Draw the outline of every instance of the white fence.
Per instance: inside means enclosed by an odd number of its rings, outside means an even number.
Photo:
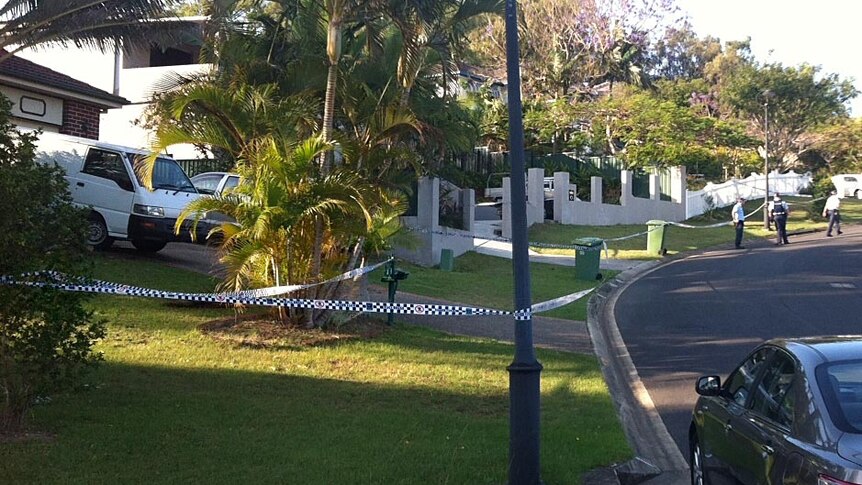
[[[764,175],[753,173],[748,177],[743,179],[732,179],[720,184],[709,183],[700,191],[687,191],[686,219],[705,213],[709,208],[708,200],[711,196],[713,208],[724,207],[734,204],[739,196],[748,199],[764,198]],[[797,194],[803,189],[811,185],[813,178],[811,173],[799,174],[792,171],[784,174],[770,173],[768,178],[769,186],[769,194],[777,193],[790,195]]]

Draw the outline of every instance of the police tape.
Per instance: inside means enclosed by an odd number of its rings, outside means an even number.
[[[71,277],[62,273],[50,271],[23,274],[17,277],[7,276],[0,277],[0,285],[11,285],[44,288],[51,288],[74,292],[173,300],[221,304],[231,304],[324,310],[413,315],[442,316],[501,316],[512,315],[519,321],[529,320],[533,313],[546,312],[571,303],[589,294],[594,288],[584,290],[533,305],[529,308],[516,311],[499,310],[463,305],[412,303],[396,303],[372,301],[254,297],[228,293],[187,293],[152,289],[98,280],[89,280],[79,277]]]
[[[393,257],[373,265],[355,269],[321,282],[298,285],[276,286],[258,289],[241,291],[229,293],[230,295],[252,297],[265,297],[281,295],[298,291],[304,289],[354,278],[361,276],[374,270],[392,261]]]
[[[666,225],[671,225],[677,227],[685,228],[690,229],[704,229],[715,228],[724,226],[733,225],[733,221],[725,221],[709,225],[692,225],[674,222],[666,222]]]
[[[406,226],[403,228],[410,232],[414,232],[426,234],[433,234],[451,237],[459,237],[473,239],[479,239],[488,241],[501,242],[511,244],[513,239],[496,236],[479,235],[459,232],[451,232]],[[552,249],[575,249],[587,251],[597,251],[602,249],[598,247],[580,244],[563,244],[536,242],[529,241],[528,246],[530,247]]]

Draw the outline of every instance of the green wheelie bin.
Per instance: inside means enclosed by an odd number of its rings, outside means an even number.
[[[575,271],[576,279],[593,281],[601,279],[600,264],[600,256],[603,244],[603,239],[592,237],[577,238],[573,243],[576,247],[576,262]]]

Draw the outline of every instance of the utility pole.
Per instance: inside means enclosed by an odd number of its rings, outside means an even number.
[[[511,168],[511,218],[514,285],[515,333],[515,352],[513,361],[507,368],[510,378],[510,437],[508,477],[510,485],[539,485],[540,480],[540,375],[543,367],[537,360],[534,352],[530,309],[531,303],[527,232],[525,175],[525,158],[520,75],[517,6],[517,0],[506,0],[506,54],[509,125],[509,144]]]

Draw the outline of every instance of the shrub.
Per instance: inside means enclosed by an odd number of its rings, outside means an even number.
[[[22,427],[27,413],[36,398],[75,382],[83,370],[101,357],[92,352],[92,342],[104,335],[104,323],[93,319],[93,315],[82,306],[84,296],[54,289],[0,285],[0,410],[0,432],[14,432]],[[25,272],[49,269],[81,275],[86,267],[85,212],[72,205],[60,168],[38,165],[34,160],[34,134],[20,133],[9,122],[9,102],[0,95],[0,198],[6,207],[0,214],[0,275],[15,275]]]

